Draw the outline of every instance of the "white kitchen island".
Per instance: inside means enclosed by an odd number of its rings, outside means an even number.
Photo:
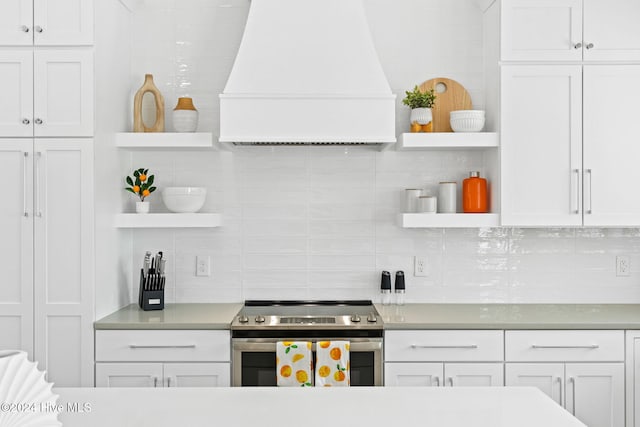
[[[345,388],[174,388],[152,389],[130,388],[59,388],[54,390],[60,397],[57,403],[64,408],[58,417],[65,427],[145,427],[209,426],[292,425],[316,427],[355,425],[378,426],[412,425],[450,427],[583,427],[586,426],[536,388],[523,387],[411,388],[354,387],[349,389]]]

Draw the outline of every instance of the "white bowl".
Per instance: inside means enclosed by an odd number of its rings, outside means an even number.
[[[179,213],[193,213],[199,211],[204,204],[207,190],[202,187],[168,187],[162,190],[162,198],[165,205],[169,211]]]
[[[454,132],[479,132],[483,129],[485,122],[485,110],[459,110],[450,112],[450,123],[451,127]]]

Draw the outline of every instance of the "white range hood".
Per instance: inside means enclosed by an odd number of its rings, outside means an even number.
[[[231,73],[220,99],[220,141],[239,145],[276,144],[390,144],[395,142],[395,96],[391,91],[375,51],[361,0],[252,0],[243,38]]]

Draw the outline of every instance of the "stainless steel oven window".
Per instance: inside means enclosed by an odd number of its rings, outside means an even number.
[[[276,386],[276,344],[279,339],[243,338],[233,338],[232,343],[232,386]],[[351,386],[370,385],[383,386],[382,371],[383,364],[382,355],[382,338],[356,338],[350,340]],[[315,341],[332,340],[328,338],[314,339],[313,350],[315,355]],[[304,341],[309,339],[303,339],[287,338],[292,341],[298,340]]]

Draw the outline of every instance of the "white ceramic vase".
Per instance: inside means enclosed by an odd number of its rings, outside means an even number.
[[[425,125],[429,124],[432,120],[433,116],[432,115],[432,108],[415,108],[411,110],[410,122],[411,124],[416,123],[420,125]]]
[[[197,130],[198,122],[198,111],[194,106],[191,98],[184,97],[182,98],[178,98],[178,102],[172,113],[173,127],[176,132],[194,132]]]
[[[149,213],[150,207],[150,206],[149,202],[143,201],[139,201],[141,202],[136,202],[136,213],[141,214],[145,214]]]

